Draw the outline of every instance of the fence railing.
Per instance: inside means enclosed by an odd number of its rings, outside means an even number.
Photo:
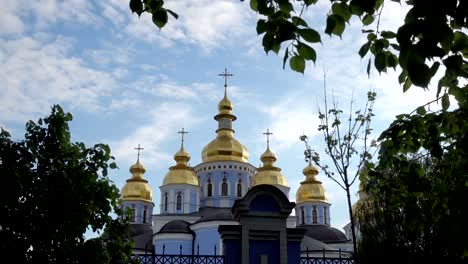
[[[142,264],[224,264],[225,262],[224,256],[218,256],[196,255],[165,255],[137,254],[133,254],[132,258]]]
[[[307,250],[305,251],[301,251],[301,259],[300,264],[352,264],[356,263],[354,258],[351,252],[339,250]]]

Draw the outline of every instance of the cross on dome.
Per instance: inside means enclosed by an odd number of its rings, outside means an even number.
[[[226,67],[225,70],[223,73],[218,74],[218,76],[220,76],[224,77],[225,82],[224,86],[227,87],[227,81],[228,77],[234,76],[233,75],[233,74],[228,72]]]
[[[139,161],[140,153],[141,150],[144,150],[144,148],[142,148],[141,149],[140,144],[138,144],[138,147],[133,149],[137,150],[137,161]]]
[[[267,136],[267,148],[269,148],[269,136],[273,134],[273,133],[268,130],[270,129],[267,129],[267,131],[263,133],[263,134]]]
[[[187,134],[188,132],[189,131],[185,131],[183,127],[182,130],[177,132],[177,133],[181,134],[181,140],[183,146],[184,140],[184,134]]]

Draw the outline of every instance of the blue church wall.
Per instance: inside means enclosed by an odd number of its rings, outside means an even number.
[[[214,250],[215,244],[217,250],[216,254],[219,255],[220,249],[220,242],[221,240],[220,235],[217,230],[218,226],[212,226],[214,227],[205,228],[197,230],[195,230],[196,237],[194,246],[197,250],[197,246],[199,249],[199,254],[202,255],[210,255],[214,254]]]
[[[260,263],[261,255],[266,255],[268,264],[280,264],[280,257],[279,240],[250,240],[249,251],[249,264],[255,264]]]
[[[131,200],[127,200],[122,202],[124,203],[122,204],[125,209],[127,208],[134,209],[134,215],[133,219],[130,219],[132,223],[142,223],[151,224],[151,220],[153,207],[153,204],[148,202],[136,200],[132,201]],[[146,217],[144,212],[145,211],[146,208]]]
[[[249,187],[250,177],[251,176],[250,171],[254,172],[254,167],[250,165],[216,164],[209,166],[205,165],[196,169],[202,191],[200,197],[200,206],[228,207],[232,207],[236,199],[242,198],[237,196],[237,184],[241,178],[242,190],[242,196],[246,193]],[[221,187],[225,177],[228,185],[228,192],[226,196],[221,195]],[[208,179],[211,179],[212,189],[212,196],[207,198],[208,191]],[[249,171],[243,171],[242,168],[248,168]],[[208,167],[208,171],[204,170]]]
[[[162,241],[156,241],[155,244],[155,253],[158,254],[163,254],[163,247],[164,249],[164,254],[171,255],[178,255],[181,253],[184,255],[191,255],[192,253],[192,240],[187,240],[169,239],[165,239]]]
[[[190,212],[194,212],[198,210],[197,205],[197,192],[195,191],[191,191],[190,194]]]
[[[305,224],[325,224],[329,225],[330,223],[330,219],[329,210],[327,212],[327,221],[325,221],[324,215],[325,211],[324,207],[329,208],[330,206],[331,205],[325,203],[317,202],[309,202],[305,203],[302,203],[297,205],[296,210],[296,222],[298,225],[302,224],[302,214],[301,216],[302,211],[302,207],[304,208],[305,218]],[[317,223],[313,223],[313,209],[314,205],[317,211]]]

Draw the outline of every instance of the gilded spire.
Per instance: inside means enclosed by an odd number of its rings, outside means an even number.
[[[325,190],[323,186],[321,181],[317,180],[317,176],[319,172],[318,168],[312,164],[309,159],[307,166],[303,169],[303,173],[306,178],[303,182],[300,183],[300,186],[296,194],[296,203],[305,202],[316,202],[316,201],[328,203],[328,198]]]
[[[227,78],[233,76],[226,68],[224,72],[217,75],[224,77],[224,96],[218,105],[218,114],[213,117],[218,123],[218,128],[216,131],[217,135],[215,139],[205,146],[202,152],[202,158],[203,162],[222,161],[232,161],[247,162],[249,154],[246,148],[234,138],[234,130],[232,127],[232,122],[236,120],[236,116],[232,114],[233,106],[232,102],[227,98]]]
[[[147,171],[144,167],[140,162],[140,152],[144,148],[140,148],[140,143],[137,148],[135,148],[138,152],[137,156],[137,160],[135,164],[131,166],[129,170],[132,174],[131,178],[126,180],[126,183],[122,189],[122,200],[141,200],[145,201],[152,202],[152,192],[151,188],[148,183],[148,181],[144,179],[143,174]]]
[[[253,176],[252,181],[252,186],[263,184],[275,185],[288,186],[287,180],[282,174],[280,168],[274,165],[277,159],[275,154],[270,150],[269,145],[269,136],[273,134],[267,128],[267,132],[262,133],[267,136],[267,148],[260,158],[263,164],[262,166],[257,169],[257,173]]]
[[[182,130],[177,132],[181,135],[181,145],[180,150],[176,152],[174,156],[174,160],[176,161],[176,165],[169,168],[169,172],[165,176],[163,180],[163,185],[172,184],[185,184],[198,185],[198,179],[192,167],[188,166],[188,162],[191,158],[189,154],[184,147],[184,134],[189,133],[182,128]]]

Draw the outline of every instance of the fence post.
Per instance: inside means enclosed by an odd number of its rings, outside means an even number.
[[[214,246],[214,255],[216,258],[216,243]]]
[[[182,244],[180,244],[180,250],[179,248],[180,254],[181,256],[182,254]]]
[[[199,256],[199,244],[197,244],[197,256]]]
[[[163,244],[162,256],[163,255],[164,257],[165,251],[165,244]]]
[[[339,248],[339,263],[341,264],[342,263],[341,254],[341,248]]]
[[[325,250],[324,246],[322,250],[323,254],[323,261],[325,261]]]

